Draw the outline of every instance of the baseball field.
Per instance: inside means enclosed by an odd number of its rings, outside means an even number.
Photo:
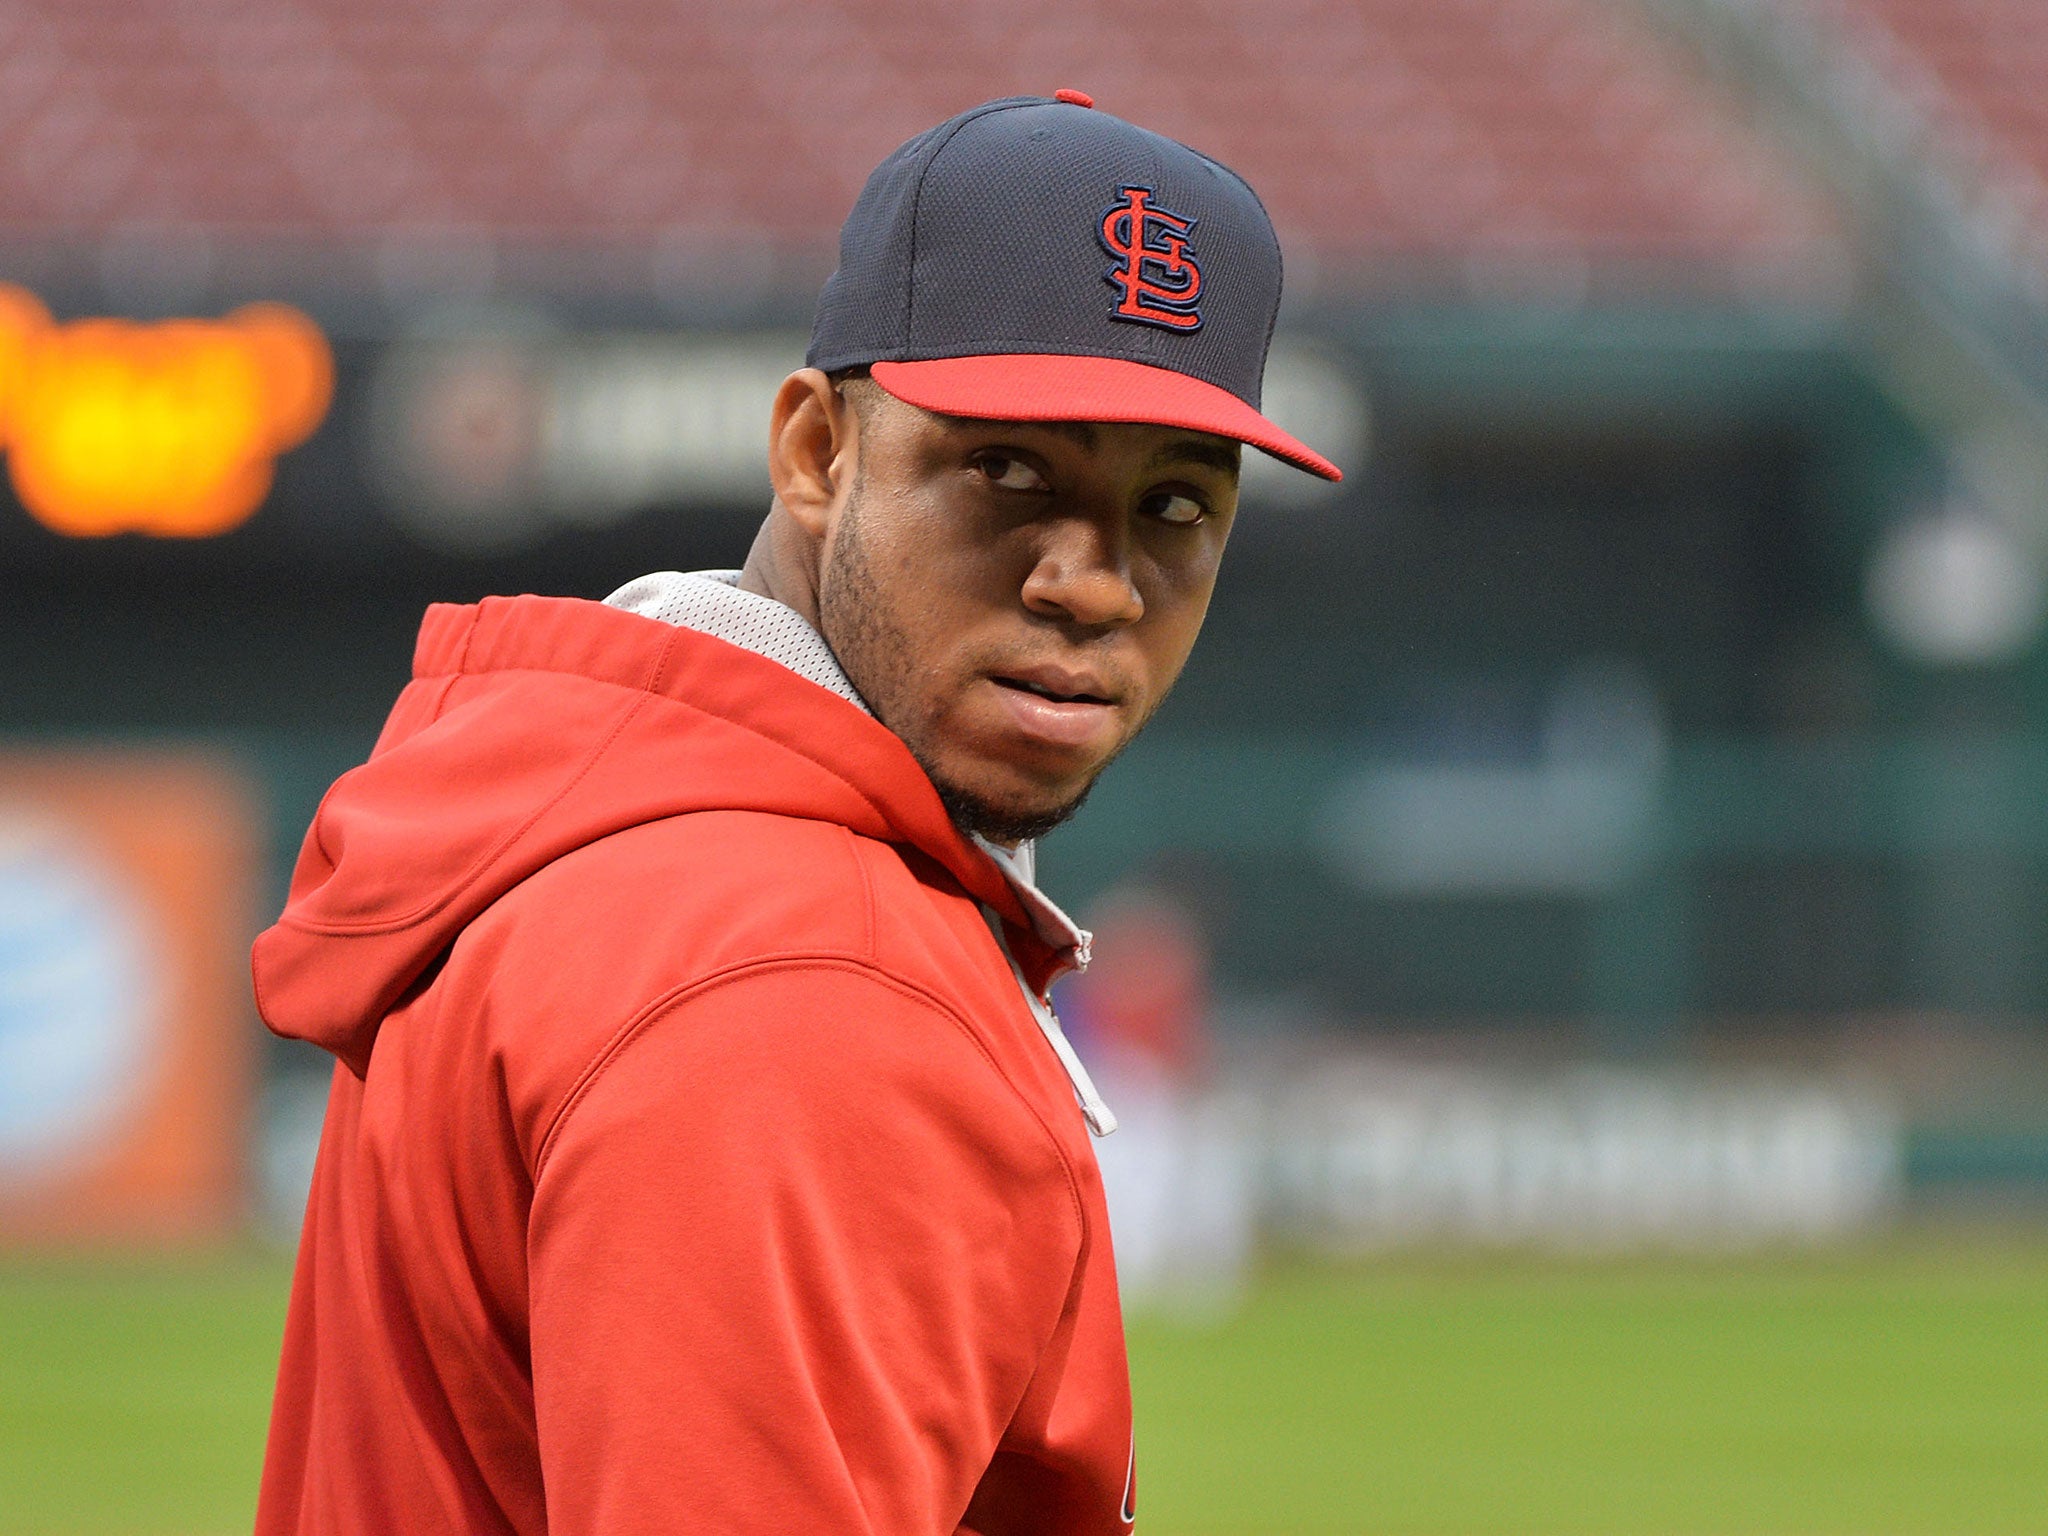
[[[2048,1236],[1938,1233],[1853,1251],[1679,1261],[1403,1258],[1350,1267],[1281,1266],[1228,1322],[1136,1321],[1132,1342],[1141,1438],[1140,1528],[1155,1536],[1570,1533],[1574,1536],[1950,1536],[2048,1531]],[[280,1259],[244,1257],[178,1264],[0,1263],[0,1532],[210,1536],[247,1529],[286,1278]]]

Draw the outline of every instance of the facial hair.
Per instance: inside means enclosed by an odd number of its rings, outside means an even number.
[[[861,538],[863,487],[857,477],[841,516],[821,576],[818,596],[821,631],[849,680],[879,721],[899,737],[925,772],[950,818],[961,831],[1007,845],[1041,837],[1071,818],[1086,801],[1093,779],[1068,801],[1051,808],[1026,809],[1001,805],[945,778],[937,768],[920,721],[905,717],[897,702],[915,696],[916,658],[910,630],[888,611]]]

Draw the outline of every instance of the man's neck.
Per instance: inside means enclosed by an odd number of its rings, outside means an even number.
[[[773,508],[759,529],[742,568],[737,586],[742,590],[773,599],[799,614],[813,629],[822,632],[817,587],[818,552],[810,536],[779,505]]]

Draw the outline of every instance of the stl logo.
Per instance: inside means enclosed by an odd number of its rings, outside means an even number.
[[[270,490],[277,455],[307,438],[325,416],[333,392],[334,364],[327,342],[308,317],[282,304],[252,304],[218,320],[180,319],[151,323],[101,317],[57,324],[34,294],[0,283],[0,441],[15,491],[29,513],[57,533],[83,538],[131,532],[161,536],[204,537],[228,531],[251,516]]]
[[[1122,291],[1122,299],[1110,312],[1112,318],[1160,326],[1177,331],[1194,331],[1203,323],[1197,307],[1203,278],[1188,241],[1196,222],[1151,204],[1153,189],[1141,186],[1121,187],[1121,200],[1107,208],[1100,222],[1097,234],[1103,246],[1121,261],[1105,273],[1105,279]]]

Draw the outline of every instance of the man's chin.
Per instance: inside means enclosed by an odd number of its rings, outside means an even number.
[[[934,776],[933,784],[950,818],[962,831],[1006,846],[1042,837],[1067,821],[1080,809],[1092,788],[1092,780],[1066,801],[1050,805],[998,799],[980,794]]]

